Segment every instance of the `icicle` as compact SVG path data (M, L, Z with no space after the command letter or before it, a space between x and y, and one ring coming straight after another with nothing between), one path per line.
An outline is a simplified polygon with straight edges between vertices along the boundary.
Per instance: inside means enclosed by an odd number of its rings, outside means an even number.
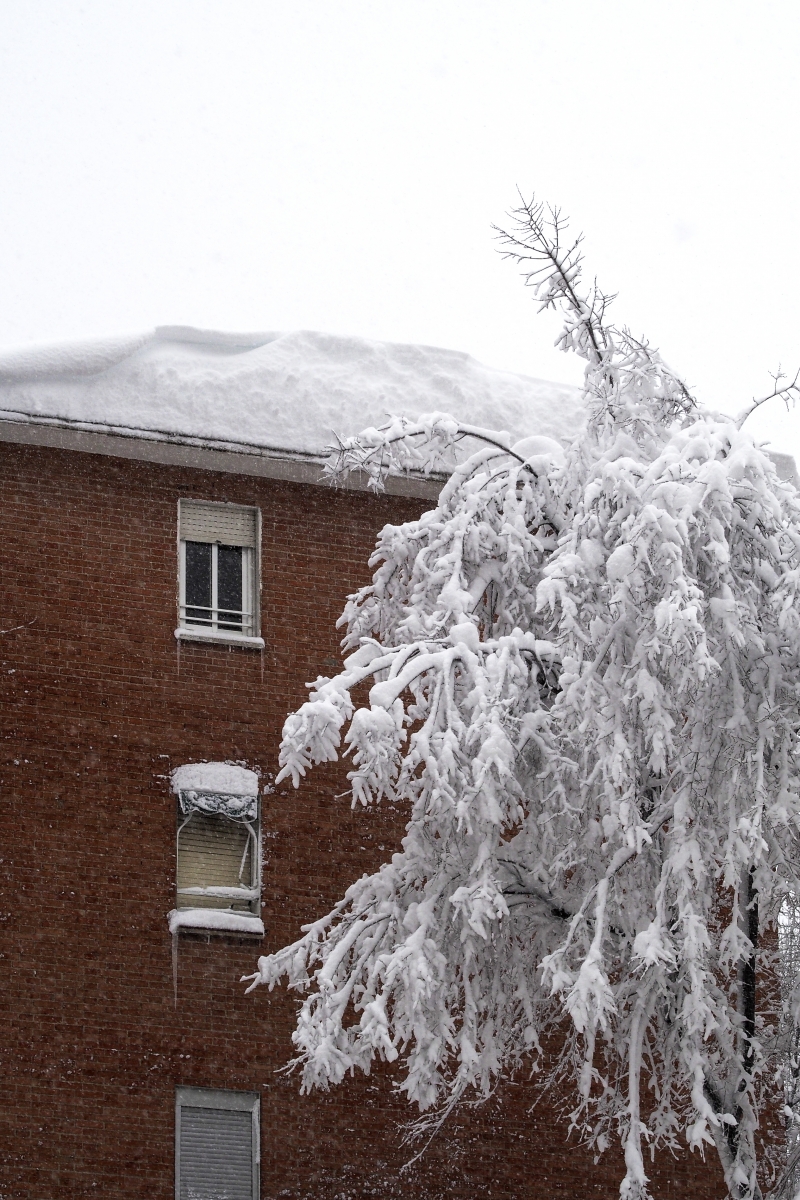
M262 646L260 650L260 668L261 680L262 686L264 681L264 647Z
M181 639L177 637L176 642L177 670L178 677L180 676L181 668Z
M172 937L172 968L173 986L174 1004L176 1010L178 1003L178 931L177 927L173 930Z

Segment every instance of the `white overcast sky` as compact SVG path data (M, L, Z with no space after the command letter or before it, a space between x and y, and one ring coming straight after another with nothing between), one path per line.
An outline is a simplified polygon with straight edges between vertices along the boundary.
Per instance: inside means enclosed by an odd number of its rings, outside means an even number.
M499 260L489 230L514 203L516 187L559 204L586 234L587 270L618 297L613 315L653 341L704 402L734 410L770 388L769 370L800 367L798 140L800 4L759 0L362 0L5 0L0 9L0 346L97 337L180 323L230 330L314 329L462 349L490 365L577 383L581 364L553 350L554 318L538 316L513 267ZM752 428L800 457L800 406Z

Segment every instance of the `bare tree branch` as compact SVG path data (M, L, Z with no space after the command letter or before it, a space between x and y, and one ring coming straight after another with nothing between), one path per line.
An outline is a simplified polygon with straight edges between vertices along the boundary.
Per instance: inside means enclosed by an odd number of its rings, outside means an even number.
M736 418L736 427L741 429L746 420L762 405L772 399L779 398L783 400L788 410L789 406L794 404L800 395L800 386L797 382L800 378L800 367L796 372L791 382L782 386L780 382L788 377L779 366L775 373L769 373L775 385L772 391L768 394L759 398L753 398L751 402Z
M509 213L517 228L511 232L492 226L502 247L501 256L520 264L526 285L531 286L540 302L540 311L560 307L574 318L567 324L557 343L564 350L573 349L596 365L600 365L610 350L608 331L605 325L605 314L614 297L602 292L595 282L586 297L577 290L582 274L583 255L581 250L582 234L568 242L566 248L561 244L569 224L560 209L535 200L525 201L520 193L520 206Z

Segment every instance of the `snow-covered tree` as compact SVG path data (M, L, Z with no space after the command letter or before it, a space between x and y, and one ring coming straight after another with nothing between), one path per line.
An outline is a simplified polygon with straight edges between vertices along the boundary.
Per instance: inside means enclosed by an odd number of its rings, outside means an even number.
M434 1125L463 1095L486 1095L504 1073L527 1067L563 1092L572 1082L571 1126L599 1152L619 1138L627 1167L620 1191L629 1200L646 1197L650 1149L717 1149L731 1197L756 1199L768 1178L766 1113L787 1111L798 989L781 987L776 964L781 906L800 894L800 499L738 422L701 408L654 348L607 322L609 297L581 283L581 239L567 241L560 213L532 202L519 207L503 250L520 264L542 307L564 314L560 345L585 359L586 424L567 448L535 435L512 446L502 433L469 427L440 412L412 421L400 416L341 444L329 465L334 481L349 470L367 471L376 489L388 473L448 471L437 506L413 522L383 528L372 561L374 579L346 603L343 671L313 683L310 698L284 725L280 775L297 783L311 766L349 753L353 804L405 803L409 819L401 850L376 873L357 880L330 914L308 925L297 943L260 960L251 987L282 979L305 993L294 1037L304 1088L327 1087L376 1059L403 1062L403 1089ZM352 693L367 682L369 703L358 708Z

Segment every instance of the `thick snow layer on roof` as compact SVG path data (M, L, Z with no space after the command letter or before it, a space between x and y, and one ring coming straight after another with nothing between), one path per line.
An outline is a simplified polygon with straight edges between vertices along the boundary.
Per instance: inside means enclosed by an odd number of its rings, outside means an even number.
M321 456L332 443L335 435L349 436L368 426L381 425L389 413L414 417L424 412L447 411L463 422L510 433L512 441L534 434L552 437L563 443L572 439L582 419L580 392L574 388L488 368L464 353L418 345L393 344L311 332L247 334L218 333L179 327L162 327L150 333L107 341L37 348L0 355L0 418L66 422L84 428L119 430L146 435Z

